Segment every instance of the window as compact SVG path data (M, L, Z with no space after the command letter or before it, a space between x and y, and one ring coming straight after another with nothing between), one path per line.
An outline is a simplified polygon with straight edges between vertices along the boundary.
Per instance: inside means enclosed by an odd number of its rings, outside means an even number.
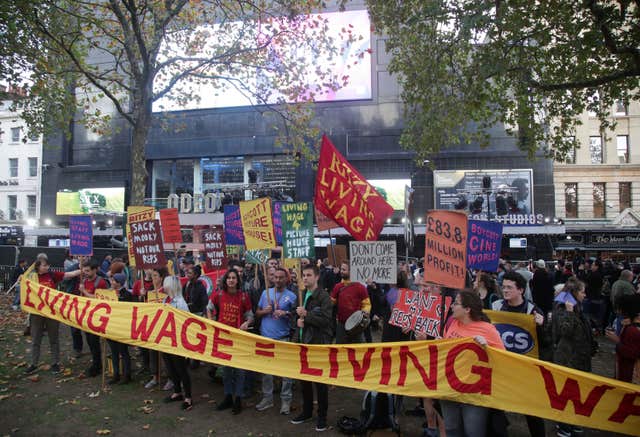
M13 127L15 128L11 128L11 142L14 143L18 143L20 140L20 130L22 130L18 127Z
M624 210L631 207L631 182L619 182L619 197L620 211Z
M565 162L567 164L575 164L576 162L576 150L575 137L571 136L573 137L568 137L567 136L566 141L571 143L567 152Z
M29 177L37 177L38 171L38 158L34 157L30 157L29 159L28 157L29 163Z
M17 196L15 195L8 195L9 216L9 220L16 220L17 216Z
M593 204L594 218L606 218L606 202L605 183L593 183Z
M565 218L578 218L578 196L577 198L578 187L577 183L565 183Z
M28 195L27 198L27 213L29 218L35 218L36 216L36 196L34 195Z
M621 100L617 100L615 104L615 115L618 116L624 116L628 115L628 107L626 103L625 105L625 102Z
M18 159L16 158L10 158L9 161L9 177L13 178L18 177Z
M29 141L32 142L38 142L40 137L41 136L37 133L30 133L29 137Z
M628 135L618 135L616 139L617 139L617 155L620 163L629 163L629 148Z
M594 164L602 163L603 161L602 138L599 136L590 136L590 151L591 163Z

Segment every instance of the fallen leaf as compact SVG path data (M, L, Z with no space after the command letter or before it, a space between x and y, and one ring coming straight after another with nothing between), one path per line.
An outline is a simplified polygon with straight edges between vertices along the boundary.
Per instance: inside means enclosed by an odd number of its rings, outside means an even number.
M47 364L46 364L42 366L42 369L45 371L47 371L51 369L51 365Z
M86 407L86 406L82 408L81 411L88 411L89 409L89 407Z
M16 394L15 397L18 398L23 398L24 396L25 395L18 393L20 394Z
M112 432L108 429L100 429L96 431L97 436L98 435L108 435Z
M89 393L88 397L93 398L95 398L99 396L100 394L100 390L98 390L98 391L90 393Z
M141 407L139 410L146 414L149 414L153 412L154 411L153 407L149 406L143 406L145 407Z
M8 398L12 396L11 392L10 394L4 395L0 395L0 401L1 401Z
M106 416L108 417L104 417L104 420L110 420L110 417Z
M67 376L67 377L72 375L72 370L69 368L68 368L64 370L63 375L63 376Z
M178 419L176 420L181 421L183 421L187 418L180 416L176 418Z
M144 399L143 401L145 405L149 404L153 404L155 402L151 399Z
M32 382L38 382L40 379L39 375L35 374L36 375L28 376L30 377L26 378Z
M205 393L201 395L201 398L206 399L207 399L211 396L209 394Z
M148 424L146 424L142 426L143 431L144 430L148 430L150 429L150 425Z
M24 367L28 364L27 363L26 361L23 361L18 363L14 366L17 367Z

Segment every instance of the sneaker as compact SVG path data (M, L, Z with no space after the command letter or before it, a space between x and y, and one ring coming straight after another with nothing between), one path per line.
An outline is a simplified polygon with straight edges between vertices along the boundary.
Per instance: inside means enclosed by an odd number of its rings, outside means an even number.
M221 403L217 405L216 410L221 411L232 407L233 405L233 400L231 395L227 395Z
M240 397L236 397L233 404L232 410L232 414L235 415L239 414L242 410L242 402Z
M263 398L255 407L257 411L263 411L273 407L274 406L273 399L269 399Z
M560 437L570 437L572 436L571 429L569 426L563 424L561 425L556 425L557 436Z
M56 363L52 365L50 369L52 373L57 374L61 372L60 364Z
M38 368L37 366L31 365L24 371L25 375L30 375L36 372Z
M290 423L295 424L301 424L306 422L312 419L312 416L304 413L301 414L291 420L290 419Z
M327 430L327 420L328 419L319 417L317 422L316 429L315 427L316 432L322 432Z
M151 377L153 378L145 384L144 388L146 389L150 389L156 386L158 383L155 377Z
M169 379L163 387L162 390L165 391L169 391L173 389L174 387L174 383L170 380Z
M11 306L12 310L17 311L19 308L19 306L15 305L13 305Z
M282 401L281 405L280 414L285 415L289 415L290 413L290 402L288 401Z

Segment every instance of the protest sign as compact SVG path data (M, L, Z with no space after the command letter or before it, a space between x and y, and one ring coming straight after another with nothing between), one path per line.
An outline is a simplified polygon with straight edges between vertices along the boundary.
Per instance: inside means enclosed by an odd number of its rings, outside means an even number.
M271 198L261 198L250 201L241 201L239 205L243 231L246 248L250 250L261 249L270 249L277 246L275 236L272 217Z
M376 240L382 229L387 218L393 214L393 209L375 189L338 151L326 135L323 135L316 180L314 202L316 207L320 212L340 225L352 235L357 241L367 241Z
M422 332L429 336L436 338L440 338L442 306L441 307L442 299L438 287L432 287L424 291L415 291L408 289L400 289L398 298L393 308L389 321L391 325L418 332ZM448 313L452 301L451 297L445 297L445 303L444 314Z
M239 245L232 245L226 244L226 251L228 256L237 255L241 255L243 250L243 246ZM226 241L226 236L227 234L225 231L225 239Z
M239 205L224 205L224 217L225 239L227 246L244 246L244 238L240 213Z
M424 274L424 281L454 288L464 288L466 276L467 215L461 212L453 211L432 210L427 213L426 220Z
M74 256L93 256L93 241L92 216L86 215L80 215L78 216L70 216L69 219L70 240L69 253Z
M347 254L346 245L326 245L327 252L327 256L329 260L330 265L339 267L341 263L348 259Z
M155 208L148 206L129 206L127 209L127 222L125 228L125 232L128 243L128 253L129 265L132 267L136 267L135 256L131 242L131 233L130 224L135 222L151 220L155 218Z
M206 257L206 262L207 270L226 268L227 264L226 251L224 235L224 231L222 226L211 226L210 228L203 231L202 234L202 239L204 243L204 249Z
M470 339L336 345L302 344L274 340L256 335L165 305L132 302L104 301L68 294L27 279L30 275L23 275L20 288L22 309L28 313L50 318L93 334L126 344L220 365L245 369L260 373L324 384L390 393L411 397L426 397L449 400L530 415L579 426L635 435L640 427L638 404L640 397L638 386L490 347L482 347Z
M160 290L153 290L148 292L147 295L147 303L163 303L168 296L161 288Z
M500 257L503 225L498 222L492 222L477 220L468 220L468 226L467 249L467 268L491 272L497 271Z
M284 268L290 271L295 272L296 282L300 291L304 289L304 284L302 283L302 279L301 264L300 259L285 258L283 261Z
M245 250L245 258L247 262L254 264L265 264L271 256L271 250L267 249L262 250Z
M133 246L134 255L136 260L136 266L142 269L149 269L165 267L167 263L165 258L163 245L160 233L159 220L150 220L130 224L131 228L131 243Z
M111 289L96 289L95 292L94 297L97 299L101 300L114 301L118 301L118 295L117 290Z
M286 202L273 202L273 221L276 240L277 245L282 245L283 232L282 225L281 209L283 204Z
M281 212L282 218L283 244L284 258L315 258L312 206L311 202L302 202L300 203L283 203Z
M182 235L180 225L178 210L177 208L168 208L159 210L159 215L164 243L182 243Z
M514 313L513 312L485 310L485 312L500 334L504 345L507 350L516 353L526 355L533 358L538 358L539 352L539 346L535 321L534 316L530 314Z
M321 212L314 206L316 221L317 228L320 232L340 227L340 226Z
M362 242L350 241L350 280L356 282L365 282L370 279L374 282L381 284L395 284L397 281L397 266L396 245L396 241L382 241Z

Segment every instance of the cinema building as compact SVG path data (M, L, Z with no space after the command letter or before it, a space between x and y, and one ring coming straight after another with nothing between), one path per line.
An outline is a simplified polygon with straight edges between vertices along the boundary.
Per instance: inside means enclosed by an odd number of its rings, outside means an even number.
M404 253L402 223L405 185L414 189L414 219L418 236L412 255L422 256L425 242L419 238L423 217L427 210L435 208L456 208L460 196L466 199L465 210L486 216L488 203L492 220L508 208L518 212L507 220L505 249L514 258L537 257L552 253L551 236L564 231L561 224L553 224L554 209L553 164L541 157L532 162L517 148L515 139L507 136L501 127L494 128L490 145L483 150L477 145L446 145L441 153L432 159L435 171L426 166L416 166L413 152L400 147L399 138L404 126L403 111L397 79L387 71L390 57L385 51L385 38L372 33L364 1L351 2L348 13L326 13L332 27L338 27L347 22L365 37L359 48L370 48L371 52L351 75L349 85L328 99L317 103L315 123L320 126L346 158L374 185L383 189L396 212L383 232L383 238L396 238L400 245L397 252ZM285 150L277 146L266 116L239 101L222 95L203 106L175 108L168 114L157 114L146 148L147 169L150 176L147 188L148 203L160 208L166 207L169 197L184 202L180 222L186 227L199 224L221 223L219 205L265 195L281 201L309 201L313 198L315 173L310 162L295 163ZM44 160L51 166L43 176L42 216L52 220L54 228L63 229L68 219L64 213L55 215L60 192L79 193L82 189L97 195L104 189L120 189L122 206L127 203L127 188L130 177L129 130L114 112L114 122L122 128L115 134L103 137L89 132L79 125L71 125L73 135L50 139L53 147L45 147ZM118 233L121 221L116 200L103 193L102 212L97 214L96 227L108 229L108 214L116 214L113 233ZM482 180L487 175L493 179L487 193L483 191ZM332 237L347 240L344 231L332 230ZM522 187L522 194L518 194L514 181ZM508 238L518 240L511 249ZM318 233L318 237L328 237L328 233Z

